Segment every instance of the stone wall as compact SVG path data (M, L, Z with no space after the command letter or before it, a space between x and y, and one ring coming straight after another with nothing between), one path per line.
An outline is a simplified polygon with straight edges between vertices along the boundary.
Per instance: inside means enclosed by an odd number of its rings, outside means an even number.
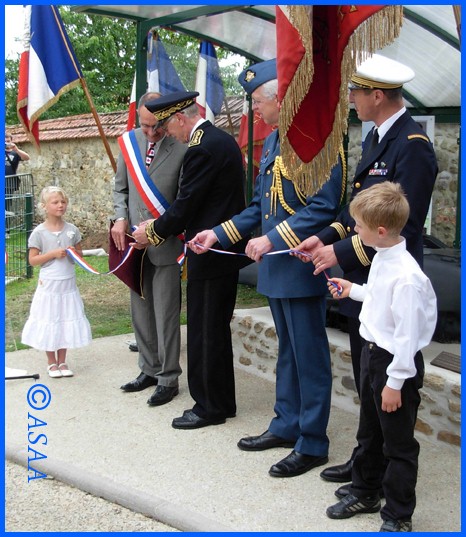
M102 141L95 138L60 140L49 142L41 142L41 154L29 143L20 144L30 154L31 160L20 164L19 173L32 172L36 186L36 197L44 186L50 184L58 184L64 187L71 199L68 218L80 228L84 237L107 230L108 218L113 213L112 196L112 179L114 174ZM452 247L455 238L456 202L458 183L458 148L459 126L451 124L436 124L435 129L435 148L439 164L439 174L433 198L432 233ZM349 136L348 178L351 183L361 150L361 125L350 125ZM116 160L119 153L117 140L109 138L109 143Z
M432 343L424 352L426 371L423 388L421 394L422 399L418 414L417 431L431 438L456 446L460 446L461 440L461 375L429 364L431 360L445 347L440 344ZM275 382L275 370L278 351L278 341L272 317L268 307L248 310L236 310L232 322L232 332L235 366ZM359 402L353 378L348 335L338 330L327 328L330 346L333 378L332 395L332 404L338 407L359 414ZM459 353L459 345L455 345L454 350Z

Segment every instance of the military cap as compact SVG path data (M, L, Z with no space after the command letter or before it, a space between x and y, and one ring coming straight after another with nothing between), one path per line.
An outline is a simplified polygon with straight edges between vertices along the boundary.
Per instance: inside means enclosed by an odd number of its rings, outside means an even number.
M403 84L410 81L416 76L412 69L401 63L377 54L374 54L360 65L352 76L349 86L350 89L393 89L402 87Z
M195 98L200 94L196 92L178 91L147 102L144 105L148 110L154 114L155 118L159 121L165 120L176 113L179 112L195 103Z
M269 81L277 78L276 58L255 64L242 71L237 79L246 92L250 95L260 86Z

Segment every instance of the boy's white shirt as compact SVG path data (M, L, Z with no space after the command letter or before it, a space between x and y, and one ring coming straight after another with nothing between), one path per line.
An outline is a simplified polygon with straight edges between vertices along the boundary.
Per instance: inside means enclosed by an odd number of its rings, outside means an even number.
M406 242L404 238L401 242L389 248L375 248L377 252L372 261L367 284L361 285L353 284L349 295L351 299L363 302L359 319L361 323L360 334L366 341L373 342L393 355L393 359L387 370L388 379L386 385L400 391L406 378L413 377L416 373L414 358L416 352L429 344L435 329L437 317L437 303L435 294L430 281L420 268L418 264L406 249Z

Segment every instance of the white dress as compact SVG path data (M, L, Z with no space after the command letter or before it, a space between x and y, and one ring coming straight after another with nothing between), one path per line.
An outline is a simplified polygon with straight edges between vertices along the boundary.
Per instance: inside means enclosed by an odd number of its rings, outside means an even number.
M29 317L24 326L21 339L22 343L42 351L56 351L60 349L70 349L86 346L91 342L92 338L89 322L85 315L83 303L76 284L74 262L67 256L66 258L54 259L41 266L38 284L31 305ZM73 246L81 241L79 230L73 225L66 222L61 232L51 232L45 228L44 223L37 226L30 236L28 243L29 248L33 247L44 253L58 247L64 247Z

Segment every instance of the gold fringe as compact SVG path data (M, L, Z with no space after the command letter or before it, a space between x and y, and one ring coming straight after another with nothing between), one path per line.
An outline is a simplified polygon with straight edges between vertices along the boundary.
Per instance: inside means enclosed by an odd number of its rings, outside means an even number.
M311 162L305 163L295 153L286 135L294 115L306 93L298 92L298 88L309 87L308 83L309 77L303 75L300 65L295 76L283 100L279 120L281 154L286 167L291 173L293 181L298 188L307 195L312 195L317 192L328 179L332 168L337 162L339 149L342 144L344 134L347 132L349 107L348 94L348 83L357 66L375 52L393 42L399 35L403 20L403 8L400 4L385 7L358 26L350 38L342 56L340 94L331 133L322 149ZM301 9L305 6L289 6L290 11L296 12L296 17L293 21L305 44L312 43L310 34L303 28L302 19L303 15ZM308 22L307 27L310 28L313 24ZM313 57L311 52L308 59Z

